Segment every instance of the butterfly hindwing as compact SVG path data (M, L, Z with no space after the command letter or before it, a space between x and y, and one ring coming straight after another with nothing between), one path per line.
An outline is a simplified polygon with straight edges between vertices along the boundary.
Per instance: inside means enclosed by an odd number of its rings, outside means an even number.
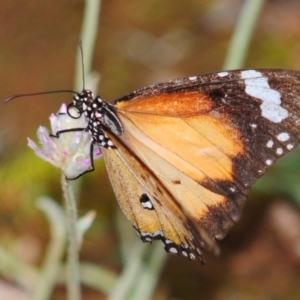
M130 152L121 144L115 139L114 143L118 145L117 150L105 150L104 155L110 178L120 205L123 211L133 224L144 242L150 242L154 239L159 239L163 241L166 250L171 253L180 254L187 256L191 259L198 257L203 261L201 248L205 247L216 253L218 252L218 248L215 242L202 228L196 228L193 222L187 218L183 208L175 201L161 182L136 155Z
M109 176L112 184L119 204L123 212L128 218L136 229L145 234L141 236L146 242L149 235L149 242L153 240L150 237L160 233L161 231L161 226L156 214L152 209L146 210L143 207L140 200L145 193L145 189L143 187L136 179L128 167L120 158L117 152L115 151L104 150L104 157Z

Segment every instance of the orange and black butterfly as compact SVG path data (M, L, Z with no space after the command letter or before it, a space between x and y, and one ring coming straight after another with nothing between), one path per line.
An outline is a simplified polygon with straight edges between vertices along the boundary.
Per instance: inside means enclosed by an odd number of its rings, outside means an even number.
M80 113L85 115L88 123L87 128L80 128L88 131L92 137L91 154L94 145L102 146L108 173L121 209L133 225L143 242L162 241L167 252L185 256L192 260L198 258L203 262L202 248L218 253L217 239L222 239L234 223L238 221L250 187L277 159L297 146L300 139L300 71L269 69L243 70L223 72L172 80L140 89L111 103L105 102L98 96L94 97L91 91L85 90L76 94L70 107L76 107Z
M84 90L76 95L72 104L87 118L88 124L86 130L92 135L93 143L102 147L108 173L121 209L133 225L143 242L162 241L167 252L203 261L202 249L206 248L217 254L218 250L216 239L222 239L234 223L238 221L250 187L277 159L297 146L300 138L300 71L269 69L260 70L242 70L223 72L172 80L140 89L111 103L103 102L99 96L94 97L90 90Z

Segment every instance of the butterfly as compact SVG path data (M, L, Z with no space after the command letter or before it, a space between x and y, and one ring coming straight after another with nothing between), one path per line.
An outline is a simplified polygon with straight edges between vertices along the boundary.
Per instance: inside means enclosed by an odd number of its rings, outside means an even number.
M162 241L167 252L184 256L191 260L200 259L204 264L203 248L219 254L218 242L240 218L243 206L252 184L279 158L297 146L300 139L300 71L273 69L251 69L245 70L226 71L172 80L142 88L112 102L105 102L98 96L94 97L91 91L85 89L75 95L69 107L76 107L80 114L85 114L88 126L84 129L92 136L91 153L94 145L98 145L103 148L105 163L118 202L123 212L131 222L143 242Z
M192 260L197 258L204 262L203 247L217 254L219 250L216 240L222 239L233 225L238 221L250 187L277 159L297 146L300 138L300 71L273 69L250 69L215 73L172 80L139 89L111 103L103 101L99 96L94 97L91 91L85 90L74 96L72 106L76 107L80 113L86 116L88 124L86 129L92 137L93 143L103 148L106 167L118 202L123 212L131 222L143 242L162 241L167 252L184 256Z

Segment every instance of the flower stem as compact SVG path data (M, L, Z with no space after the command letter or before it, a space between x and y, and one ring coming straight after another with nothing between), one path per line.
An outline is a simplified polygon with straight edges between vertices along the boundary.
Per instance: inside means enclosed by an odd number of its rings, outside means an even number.
M61 259L64 254L65 250L66 233L65 224L65 217L62 209L56 202L49 198L43 197L38 200L38 205L41 210L43 210L49 221L51 230L51 238L49 246L47 248L43 264L41 270L36 282L31 299L34 300L45 300L50 299L52 293L55 285L57 281L57 277L59 273L61 266Z
M109 295L108 300L122 300L129 299L129 294L133 284L139 284L140 267L142 263L143 257L148 245L141 243L138 239L132 249L122 273L119 277L113 290Z
M234 29L234 32L228 48L228 50L223 67L223 69L235 69L243 67L244 62L252 36L259 14L264 3L264 0L246 0L243 6L240 14Z
M143 264L141 264L140 269L140 275L139 279L138 284L132 287L132 292L130 296L130 300L137 300L141 299L145 300L149 300L153 298L153 294L154 292L160 277L160 274L165 264L167 254L162 247L160 243L152 244L151 254L146 262L145 260Z
M61 179L62 188L65 202L66 217L67 223L68 244L67 267L67 295L69 300L81 300L80 285L80 279L78 257L77 230L77 212L75 199L73 190L72 183L66 179L64 174L62 174Z
M81 31L80 36L84 50L84 70L81 69L81 55L79 47L76 59L75 84L75 90L82 90L82 72L84 72L84 76L86 80L86 87L93 90L94 93L98 88L92 89L92 86L91 81L93 81L92 67L92 63L93 55L95 50L95 46L100 18L101 0L85 0L85 7L84 11L82 27Z

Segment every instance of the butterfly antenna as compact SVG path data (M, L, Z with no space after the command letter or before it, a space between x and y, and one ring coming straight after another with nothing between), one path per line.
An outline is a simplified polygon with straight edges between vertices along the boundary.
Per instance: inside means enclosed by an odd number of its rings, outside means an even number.
M83 50L82 41L80 38L78 42L79 45L81 57L82 72L83 86L83 91L85 88L85 81L84 66L84 61Z
M77 92L70 90L59 90L55 91L51 91L35 93L23 94L19 94L13 95L5 99L4 102L5 104L13 99L21 97L34 96L48 94L61 93L65 93L63 92L69 93L78 94Z
M5 99L4 102L5 104L10 101L16 98L22 97L33 96L41 95L45 94L49 94L66 92L75 94L79 94L77 92L70 90L58 90L56 91L51 91L35 93L23 94L19 94L13 95ZM79 45L81 58L82 71L83 87L83 91L85 88L85 81L84 68L83 49L82 45L82 41L80 38L78 42Z

